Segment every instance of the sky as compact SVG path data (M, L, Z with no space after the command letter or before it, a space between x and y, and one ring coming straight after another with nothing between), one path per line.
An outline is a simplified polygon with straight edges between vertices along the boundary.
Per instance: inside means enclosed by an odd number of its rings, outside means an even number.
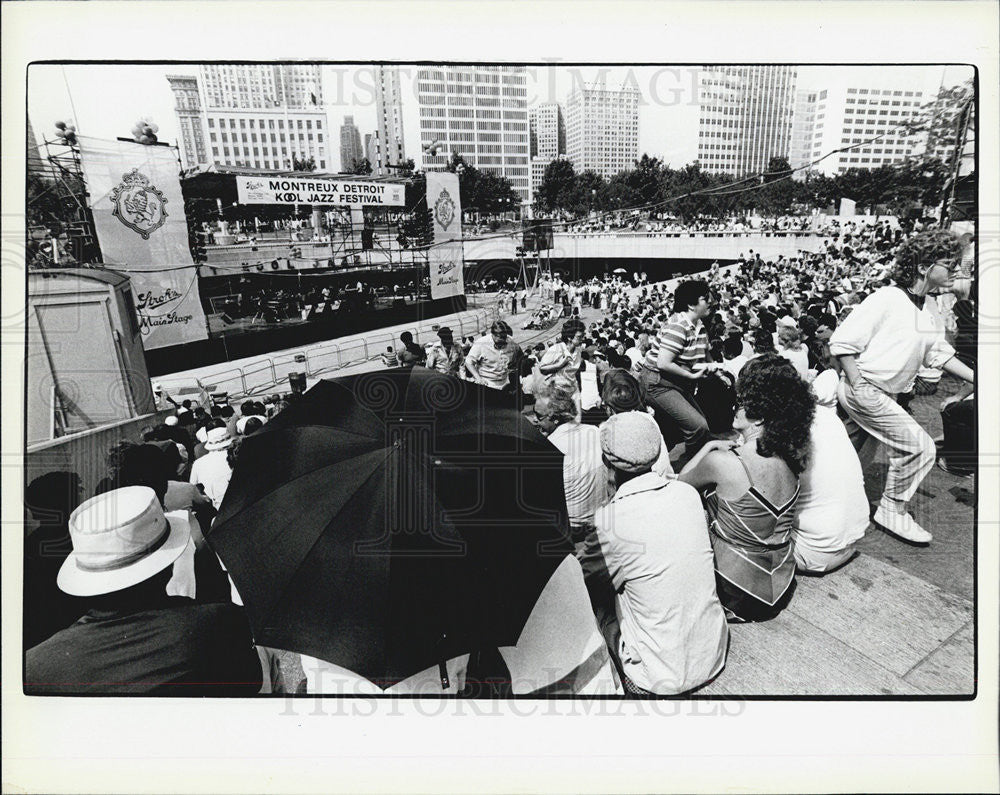
M56 120L74 121L79 134L103 138L128 137L137 119L148 118L160 126L159 140L175 144L178 133L173 96L166 79L167 74L198 74L197 65L44 65L32 65L28 71L28 113L37 137L52 137ZM564 102L575 85L602 80L610 90L626 85L640 91L639 150L677 167L695 160L697 150L698 105L695 86L697 67L630 66L626 67L574 66L555 64L529 67L528 104L551 101ZM841 84L886 83L887 88L901 82L932 95L940 85L955 85L972 75L969 67L913 66L803 66L798 69L797 88L807 89L831 88ZM323 68L324 101L331 129L339 129L345 115L353 115L362 137L375 128L375 105L372 66L328 65ZM401 65L404 141L407 155L419 163L420 142L418 109L414 82L417 67Z

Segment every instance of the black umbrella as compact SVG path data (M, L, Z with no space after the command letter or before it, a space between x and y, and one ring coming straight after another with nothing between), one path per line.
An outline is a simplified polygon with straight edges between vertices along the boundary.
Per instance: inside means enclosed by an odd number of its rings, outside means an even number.
M235 581L258 644L299 652L340 665L385 687L459 654L515 643L545 583L569 551L561 455L519 412L512 396L420 368L387 370L320 382L261 429L243 441L233 476L209 540Z

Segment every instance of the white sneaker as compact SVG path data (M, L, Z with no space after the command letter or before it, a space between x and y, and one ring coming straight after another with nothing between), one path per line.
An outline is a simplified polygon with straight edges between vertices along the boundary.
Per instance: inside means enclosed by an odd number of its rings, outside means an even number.
M882 527L892 534L909 541L920 544L929 544L932 539L932 534L919 526L907 512L899 513L894 507L888 507L883 500L879 505L873 518L874 522Z

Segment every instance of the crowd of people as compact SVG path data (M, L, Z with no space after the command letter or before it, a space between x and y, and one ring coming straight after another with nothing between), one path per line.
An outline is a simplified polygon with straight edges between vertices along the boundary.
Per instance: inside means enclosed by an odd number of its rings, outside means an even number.
M878 223L830 229L822 251L768 260L751 251L731 267L713 266L704 279L649 285L641 274L575 281L544 278L539 290L563 321L556 339L522 348L508 322L498 319L483 336L457 338L448 326L437 328L437 341L422 347L408 332L382 357L388 367L423 367L515 395L527 419L563 454L564 497L575 554L563 568L550 609L574 617L562 634L578 632L582 647L599 637L597 663L564 692L670 695L693 691L721 674L730 652L730 623L772 620L794 597L796 576L820 576L849 564L872 518L878 526L908 543L927 545L933 537L909 512L908 503L936 461L952 478L971 478L976 466L973 387L976 350L976 288L967 271L966 241L943 229L903 231ZM39 526L28 538L25 562L26 690L39 693L120 692L247 694L282 688L273 654L255 646L238 595L204 537L221 505L244 437L259 431L297 395L244 401L238 412L224 400L177 403L158 390L160 405L174 409L164 423L109 451L107 474L87 501L75 475L51 472L29 485L27 498ZM908 409L908 395L932 393L944 375L960 384L940 403L945 436L939 447ZM864 486L870 459L881 444L890 464L880 501L871 512ZM526 632L530 643L559 645L559 633ZM601 310L601 320L583 321L582 307ZM109 534L117 540L109 546L94 543ZM522 310L522 295L506 294Z

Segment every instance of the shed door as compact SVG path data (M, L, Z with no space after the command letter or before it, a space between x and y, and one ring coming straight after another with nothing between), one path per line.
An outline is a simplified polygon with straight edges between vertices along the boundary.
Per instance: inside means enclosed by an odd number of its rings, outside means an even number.
M65 433L74 432L129 418L131 414L119 358L115 347L114 332L107 305L107 298L62 304L50 303L36 306L38 325L50 366L51 372ZM34 385L34 398L45 412L52 402L52 384L42 384L42 379ZM29 394L29 413L32 408Z

